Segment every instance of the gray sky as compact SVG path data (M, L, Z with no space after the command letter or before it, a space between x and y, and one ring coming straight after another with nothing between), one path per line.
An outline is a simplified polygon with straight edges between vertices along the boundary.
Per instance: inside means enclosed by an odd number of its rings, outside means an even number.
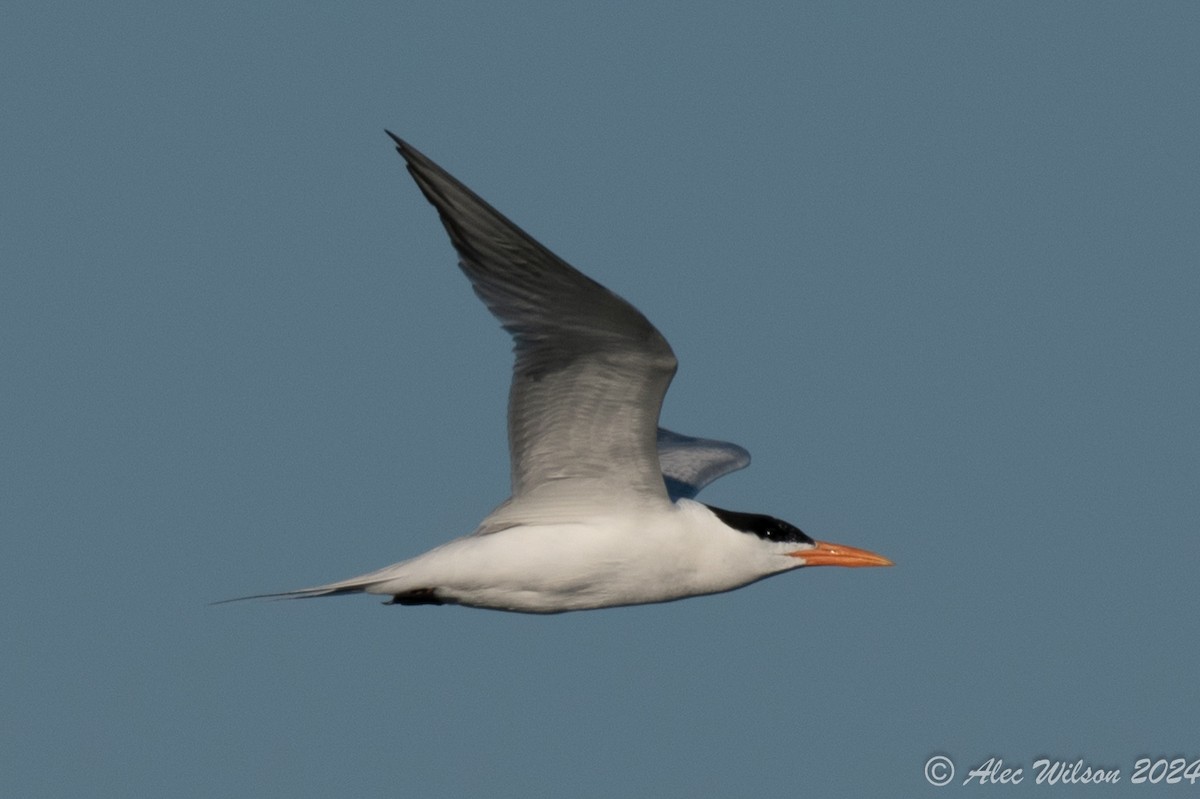
M395 4L272 4L8 4L1 29L0 308L2 547L0 792L10 796L831 796L961 794L966 788L932 789L921 771L932 753L948 754L962 772L994 755L1025 769L1040 755L1121 768L1126 786L1139 756L1197 756L1200 650L1196 609L1200 459L1200 223L1200 11L1194 4L691 4L685 12L667 4ZM444 233L382 132L385 125L410 140L559 254L639 307L669 338L682 364L663 413L670 428L743 443L755 464L707 489L710 503L784 517L814 536L872 549L896 560L894 569L799 571L721 597L544 618L450 608L392 608L366 598L208 606L209 601L336 580L391 563L466 532L508 493L504 424L510 344L460 275Z

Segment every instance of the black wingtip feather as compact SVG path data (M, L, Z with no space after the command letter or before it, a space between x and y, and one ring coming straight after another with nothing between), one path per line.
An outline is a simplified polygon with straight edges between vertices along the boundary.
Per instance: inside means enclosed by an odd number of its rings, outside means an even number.
M416 165L424 168L437 167L427 157L404 140L386 128L385 133L392 139L395 144L397 152L404 158L411 173Z

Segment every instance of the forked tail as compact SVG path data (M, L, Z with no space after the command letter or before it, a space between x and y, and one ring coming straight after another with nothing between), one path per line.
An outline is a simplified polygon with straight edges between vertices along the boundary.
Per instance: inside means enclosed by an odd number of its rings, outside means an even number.
M215 605L257 599L298 599L324 597L363 593L372 586L383 581L373 573L342 581L303 589L281 592L252 595L217 601L209 604Z

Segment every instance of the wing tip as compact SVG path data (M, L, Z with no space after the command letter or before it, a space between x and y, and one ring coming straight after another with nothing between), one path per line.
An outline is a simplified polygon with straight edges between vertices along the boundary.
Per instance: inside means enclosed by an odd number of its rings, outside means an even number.
M385 128L384 132L394 141L396 151L404 158L409 169L416 176L416 169L425 170L435 166L431 160L413 146L390 130Z
M384 131L394 142L398 151L403 152L403 149L409 148L409 145L405 141L385 127Z

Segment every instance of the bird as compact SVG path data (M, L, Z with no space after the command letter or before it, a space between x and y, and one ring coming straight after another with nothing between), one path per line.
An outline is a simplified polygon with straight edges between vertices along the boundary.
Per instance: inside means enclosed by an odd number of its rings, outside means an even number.
M386 131L425 198L434 206L473 290L513 339L514 358L507 417L512 495L489 513L474 531L407 560L350 579L258 597L307 598L364 593L388 597L387 605L453 605L534 614L546 614L663 602L730 591L777 574L811 566L892 566L890 559L863 549L815 540L795 526L771 515L725 510L694 499L710 482L750 464L746 449L724 441L681 435L658 426L661 405L678 363L665 337L634 306L558 257L425 155L390 131Z

